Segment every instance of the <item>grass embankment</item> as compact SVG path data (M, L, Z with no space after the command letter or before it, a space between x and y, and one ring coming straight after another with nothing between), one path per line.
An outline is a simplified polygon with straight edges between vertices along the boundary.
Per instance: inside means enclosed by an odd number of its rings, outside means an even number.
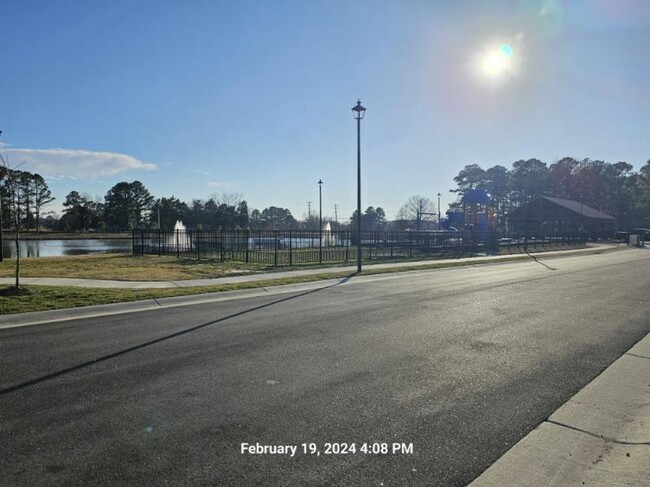
M176 280L198 278L210 278L265 271L273 268L269 266L214 261L151 256L129 256L112 254L107 255L49 258L29 258L22 261L22 277L67 277L130 280ZM325 270L317 274L279 278L258 281L185 288L155 289L106 289L74 287L29 286L31 294L18 296L0 295L0 314L19 313L161 298L256 288L346 277L352 275L347 271ZM476 261L465 261L440 263L434 260L415 267L406 265L379 269L365 266L363 275L400 272L411 270L425 270L445 267L473 265ZM9 259L0 264L0 277L13 277L14 261ZM500 262L519 260L513 251L512 259L500 259ZM555 248L545 250L572 250L578 247Z

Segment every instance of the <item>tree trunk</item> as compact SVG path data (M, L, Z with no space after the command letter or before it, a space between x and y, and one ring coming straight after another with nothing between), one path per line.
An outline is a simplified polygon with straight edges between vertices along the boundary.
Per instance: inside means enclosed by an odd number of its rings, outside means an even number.
M17 226L16 228L15 237L16 253L16 257L15 280L15 289L18 290L20 285L20 256L19 235L19 231Z

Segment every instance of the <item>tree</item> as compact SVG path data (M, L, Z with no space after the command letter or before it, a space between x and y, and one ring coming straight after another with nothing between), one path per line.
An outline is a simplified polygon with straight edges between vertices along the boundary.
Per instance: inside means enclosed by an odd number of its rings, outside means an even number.
M132 220L134 227L144 224L145 218L150 211L153 205L154 199L153 197L141 182L137 180L130 184L130 195L133 215Z
M502 222L506 211L508 210L509 204L509 191L511 184L510 177L510 172L503 166L497 165L487 169L485 172L484 190L485 188L491 196L494 203L494 207L497 213L498 221Z
M248 228L249 222L249 215L247 202L245 200L239 202L236 209L236 219L234 223L236 228L243 229Z
M477 164L471 164L464 167L454 179L458 187L457 189L450 191L460 193L461 197L466 191L480 187L484 184L486 175L485 171Z
M386 224L386 219L384 210L380 207L375 208L371 206L366 209L366 211L361 216L361 227L362 231L376 231ZM350 223L352 228L356 229L358 212L355 209L350 219Z
M257 220L252 220L251 223L255 222L258 229L276 230L274 229L282 230L295 229L299 224L288 209L271 206L259 212L259 215L255 214L255 209L253 213Z
M158 213L160 216L160 229L173 229L177 221L183 220L186 221L186 215L189 213L189 209L186 203L180 201L177 197L172 196L168 198L162 197L155 201L152 207L152 210L149 215L149 220L150 226L157 226L158 222Z
M44 206L55 200L43 177L38 174L34 174L32 178L32 190L37 233L39 233L40 227L40 221L41 211Z
M436 205L429 199L420 195L416 195L410 197L399 210L398 215L398 219L406 220L425 221L425 220L432 221L435 219L436 211Z
M537 159L531 159L527 160L519 160L513 163L513 168L511 172L511 187L514 197L519 205L521 205L541 196L550 193L550 187L548 173L548 169L547 164Z
M10 168L9 158L0 154L0 165L2 169L1 177L4 182L4 186L8 193L13 226L14 226L14 241L16 252L15 276L14 293L20 293L20 259L21 255L19 242L20 238L21 225L20 204L20 195L23 190L22 183L22 172L14 168Z
M250 214L249 225L252 228L259 228L261 227L263 223L262 216L260 210L256 209L253 209Z
M570 199L575 199L576 182L575 175L579 162L573 158L569 157L565 157L550 165L549 170L549 181L552 188L553 195L559 198Z
M639 173L639 189L640 193L639 204L647 209L648 216L650 216L650 158L640 170Z
M133 183L121 182L112 187L105 196L105 206L104 206L106 222L109 227L113 229L124 230L130 230L144 224L145 220L152 208L154 201L153 197L140 181L134 181Z
M13 171L16 186L18 205L21 222L27 229L34 224L33 199L33 194L31 182L33 175L26 171Z
M236 207L229 205L225 203L222 203L217 206L214 216L215 227L221 229L231 229L235 228L237 219L237 214Z
M99 229L105 227L104 214L104 205L96 197L94 201L89 194L85 193L81 195L76 191L71 191L67 196L63 204L64 210L60 223L63 230L68 232L85 231L92 229Z

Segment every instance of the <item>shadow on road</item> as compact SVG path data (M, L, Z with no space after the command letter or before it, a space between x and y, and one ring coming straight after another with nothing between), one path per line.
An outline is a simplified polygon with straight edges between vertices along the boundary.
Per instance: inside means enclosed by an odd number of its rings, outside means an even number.
M0 390L0 396L20 390L94 365L142 349L201 329L213 325L272 306L299 298L343 284L347 282L358 273L353 273L333 284L284 298L229 315L209 322L198 325L176 332L106 355L32 379Z
M525 253L537 263L546 268L549 270L556 271L557 269L550 266L538 260L534 255L530 253L526 250Z

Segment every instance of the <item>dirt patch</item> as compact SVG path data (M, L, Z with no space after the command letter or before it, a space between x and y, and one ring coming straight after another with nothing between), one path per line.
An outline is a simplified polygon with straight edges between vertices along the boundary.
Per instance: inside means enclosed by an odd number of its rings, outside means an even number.
M21 296L29 296L33 295L33 291L27 288L21 287L17 289L14 287L7 288L0 288L0 297Z

